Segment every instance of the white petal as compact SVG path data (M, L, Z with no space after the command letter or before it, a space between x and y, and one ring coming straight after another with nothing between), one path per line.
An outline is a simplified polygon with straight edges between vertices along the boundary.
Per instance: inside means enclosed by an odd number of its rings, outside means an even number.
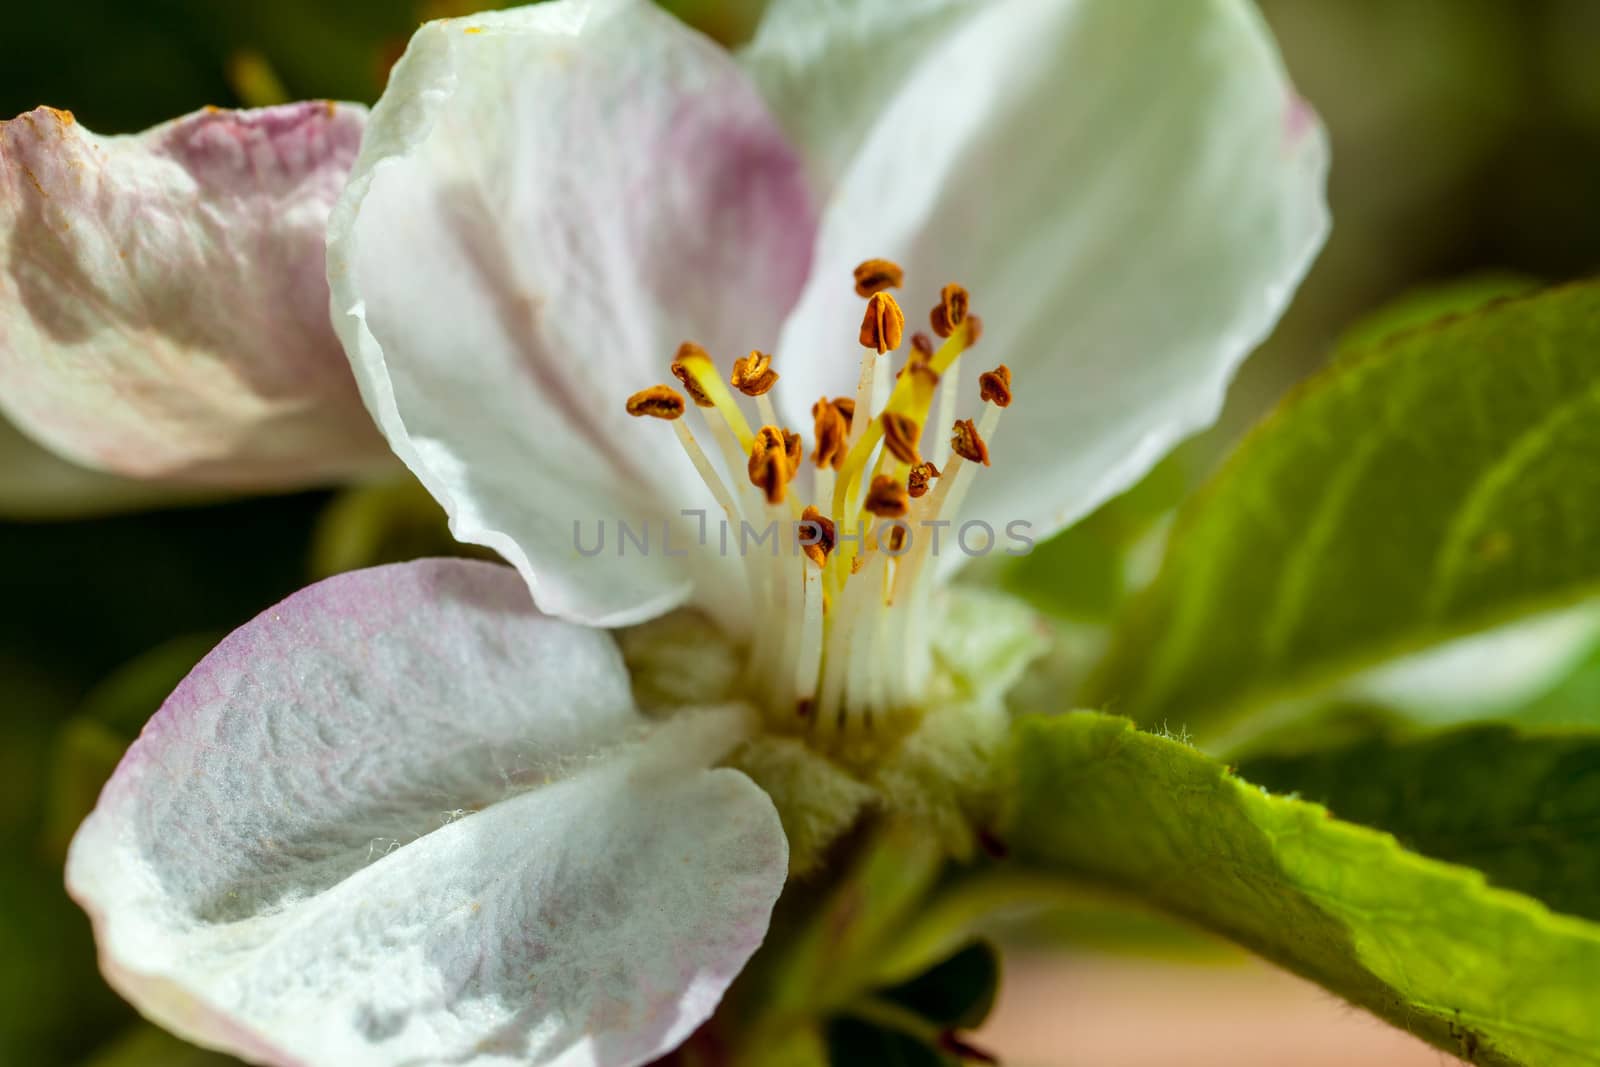
M93 918L106 976L147 1015L190 1039L266 1063L342 1067L446 1062L473 1065L633 1065L667 1052L705 1019L761 938L786 870L786 849L771 801L738 772L708 769L743 729L737 710L674 720L650 734L631 706L622 662L609 635L538 615L511 569L461 561L427 561L346 574L300 592L231 635L182 683L129 752L70 848L67 885Z
M917 72L924 54L991 0L769 0L753 40L739 51L739 61L749 71L785 129L800 147L816 190L830 192L883 115L884 107Z
M679 342L697 339L727 366L751 347L769 348L808 268L815 221L802 167L753 87L724 51L643 0L562 1L427 25L417 34L373 114L356 173L332 225L330 261L335 317L369 404L394 447L450 513L457 537L494 547L529 579L541 609L608 626L646 618L688 598L691 584L686 562L663 551L656 523L650 551L619 554L618 519L632 526L689 508L716 510L667 426L623 412L629 394L664 380ZM574 550L577 522L590 549L600 522L609 529L604 551L591 559Z
M854 263L885 255L907 267L907 317L919 326L943 283L965 283L984 322L983 342L967 357L961 397L967 414L976 406L975 374L1004 361L1014 370L1016 398L991 446L995 467L977 474L964 516L1003 526L1023 519L1040 539L1129 485L1180 439L1213 420L1235 367L1273 326L1325 236L1328 224L1323 195L1327 151L1321 127L1287 82L1272 42L1254 9L1236 0L998 0L938 22L944 31L880 103L826 207L813 277L783 335L790 411L849 385L854 358L834 356L859 323L860 305L847 280ZM839 21L835 33L866 23Z
M0 240L6 251L0 274L0 410L27 435L82 466L139 477L243 488L313 485L391 468L393 460L366 413L327 314L325 244L327 216L355 157L367 111L361 106L317 101L251 111L202 110L134 136L102 137L85 130L69 113L42 108L0 124Z

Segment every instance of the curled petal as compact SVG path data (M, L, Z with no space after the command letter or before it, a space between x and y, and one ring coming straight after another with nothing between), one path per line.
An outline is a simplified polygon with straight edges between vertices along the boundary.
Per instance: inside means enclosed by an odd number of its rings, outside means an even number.
M311 102L251 111L207 109L133 136L98 137L65 112L42 108L0 125L0 410L24 432L80 465L124 474L248 489L314 484L383 468L390 460L366 413L328 318L324 263L327 216L358 149L367 112L357 105Z
M962 367L962 416L976 415L978 372L1003 361L1016 373L1016 394L991 445L994 465L974 478L965 514L997 528L1022 520L1041 539L1129 485L1176 443L1215 418L1232 373L1278 318L1326 236L1326 140L1314 115L1294 93L1260 17L1245 0L1011 0L833 5L786 49L776 29L803 21L804 0L774 0L772 21L744 58L806 148L832 161L833 186L819 235L816 267L778 350L833 352L861 312L846 279L863 256L888 256L905 267L907 307L928 307L944 284L961 282L984 325L977 366ZM851 98L845 88L890 8L904 15L922 45L914 61L865 79L875 95ZM790 364L777 392L790 411L853 380L850 359ZM810 114L816 100L828 100L841 120L833 131ZM831 85L807 95L807 76Z
M738 711L680 717L651 730L632 708L626 673L609 635L538 615L510 568L462 561L425 561L345 574L302 591L233 633L181 684L130 750L70 847L67 886L92 916L107 979L149 1016L190 1039L264 1063L353 1067L425 1063L625 1066L666 1053L703 1021L761 939L787 867L786 847L770 800L738 772L706 769L740 737Z
M427 24L414 37L373 114L360 160L331 227L330 268L336 322L370 405L395 449L448 510L457 537L493 547L527 576L542 609L565 617L611 625L647 618L687 599L693 590L682 538L669 554L658 523L689 507L721 515L666 426L626 416L629 395L664 380L681 341L699 341L727 370L736 356L768 347L806 276L815 221L800 163L755 90L727 53L644 0L560 0L550 3ZM650 551L623 550L617 521L654 531ZM590 554L602 524L612 537Z

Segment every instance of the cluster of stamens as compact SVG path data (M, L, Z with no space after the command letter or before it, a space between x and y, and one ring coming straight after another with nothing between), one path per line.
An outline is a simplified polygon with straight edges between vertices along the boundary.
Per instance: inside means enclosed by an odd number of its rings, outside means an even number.
M726 383L703 347L683 343L670 366L684 394L666 385L650 386L627 399L628 413L669 420L682 447L735 529L764 528L774 521L794 534L790 544L769 552L740 551L754 608L746 682L777 727L805 732L818 743L847 748L850 741L888 732L920 703L932 667L928 609L937 552L954 550L949 529L976 468L990 465L989 442L1011 397L1011 373L1004 363L978 377L982 417L956 420L961 355L979 341L982 320L970 313L968 292L958 285L946 285L928 318L932 334L913 333L905 362L894 371L891 356L904 342L905 315L889 291L903 284L903 271L889 260L873 259L855 268L855 289L867 301L858 339L864 351L855 397L821 397L813 406L811 503L802 504L791 490L805 463L801 435L781 424L768 395L779 378L770 355L757 351L737 360ZM708 453L687 425L685 396L701 410L713 447ZM921 444L930 420L948 428L924 455ZM754 431L734 393L753 399L761 418Z

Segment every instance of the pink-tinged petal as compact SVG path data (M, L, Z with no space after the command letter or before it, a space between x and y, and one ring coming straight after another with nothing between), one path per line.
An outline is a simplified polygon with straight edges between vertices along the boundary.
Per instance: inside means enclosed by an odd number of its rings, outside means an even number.
M322 483L386 467L386 449L368 417L328 317L325 266L326 220L358 150L367 112L357 105L311 102L253 111L204 110L133 136L102 137L86 130L67 113L43 108L0 124L0 411L31 437L80 465L134 476L240 488L270 488Z
M1214 420L1233 371L1276 322L1326 236L1326 137L1290 86L1266 27L1244 0L994 0L978 4L919 0L910 7L939 32L876 98L857 103L876 117L851 141L824 145L842 164L819 234L816 269L780 343L791 372L779 387L793 418L816 396L848 387L857 371L847 342L862 312L846 280L853 265L868 256L888 256L907 268L907 316L920 325L946 282L965 283L985 327L981 344L965 360L960 416L977 414L976 374L1004 361L1013 370L1015 398L990 446L994 466L976 473L963 516L1002 531L1012 520L1032 523L1031 536L1041 539L1134 482L1179 440ZM803 70L837 80L840 60L862 52L858 36L895 4L830 6L813 32L840 44L790 56L788 105L804 107L807 97L792 89ZM775 0L772 18L798 19L802 0ZM746 58L759 73L775 61L758 49ZM932 427L925 448L949 428Z
M787 849L772 802L739 772L709 769L747 729L740 709L697 713L652 726L633 710L626 673L610 635L538 614L514 570L485 563L433 560L350 573L304 590L233 633L179 686L130 750L70 847L67 885L93 919L106 977L150 1018L197 1042L270 1064L346 1067L431 1063L624 1067L665 1054L705 1019L760 941L786 873Z
M727 368L751 348L769 349L808 269L815 220L801 164L752 85L724 51L644 0L558 0L552 3L428 24L413 38L370 122L360 160L331 225L330 266L335 318L370 406L397 452L444 505L459 539L492 547L519 568L545 611L601 625L637 621L684 601L692 592L691 562L738 574L733 562L687 548L681 530L670 554L661 543L660 519L693 507L721 517L666 425L624 414L630 393L670 379L668 365L682 340L699 341ZM653 530L649 552L622 548L617 521ZM600 522L608 529L604 550L591 557L575 549L574 523L582 523L582 546L593 549Z

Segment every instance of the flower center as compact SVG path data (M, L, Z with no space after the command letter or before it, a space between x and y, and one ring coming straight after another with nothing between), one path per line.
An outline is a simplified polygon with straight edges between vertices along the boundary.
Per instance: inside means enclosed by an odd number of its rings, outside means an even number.
M806 463L801 435L781 424L768 394L778 379L771 356L757 351L737 360L726 383L706 350L689 342L681 346L670 369L702 416L713 447L708 451L687 424L684 396L667 385L652 385L627 399L629 413L669 420L684 451L726 515L753 602L745 684L775 730L805 735L817 748L844 753L874 748L916 725L933 668L930 597L937 582L936 556L955 549L949 529L977 467L990 465L988 445L1011 398L1010 370L1003 364L977 379L984 410L978 422L955 419L963 355L980 339L981 321L969 312L967 291L946 285L929 317L933 335L915 333L902 366L890 366L904 334L904 315L888 289L901 285L902 270L888 260L868 260L855 270L856 292L867 300L859 338L864 351L855 397L821 398L814 404L808 502L795 482ZM755 402L760 429L752 430L735 392ZM921 449L930 421L951 431L932 435L931 455ZM759 550L749 551L749 531L760 531Z

